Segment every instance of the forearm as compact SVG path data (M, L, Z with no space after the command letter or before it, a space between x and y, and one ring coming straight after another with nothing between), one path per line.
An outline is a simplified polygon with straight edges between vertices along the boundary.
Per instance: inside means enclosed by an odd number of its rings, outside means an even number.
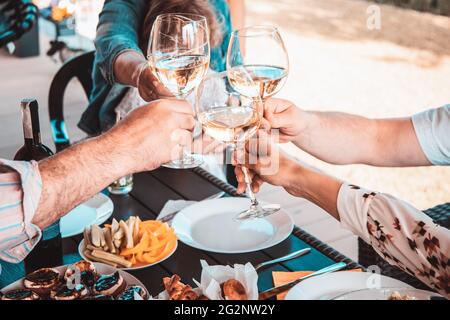
M243 0L228 0L230 11L231 16L232 24L234 30L243 28L245 25L245 1Z
M148 4L148 0L113 0L106 2L100 15L95 41L96 55L96 63L104 77L111 86L116 82L115 63L118 57L123 53L130 50L142 55L139 45L139 38L138 31L143 21ZM129 81L120 82L120 83L132 85Z
M89 140L65 150L49 158L39 162L39 169L42 181L42 191L38 207L35 214L32 223L43 229L64 215L76 206L100 191L116 179L128 173L130 169L125 152L121 152L122 147L111 141L109 135L105 135Z
M314 171L314 170L305 168L299 165L293 165L291 172L286 178L286 182L284 188L291 194L295 196L304 198L314 203L326 211L335 218L339 220L339 216L337 208L337 198L342 182L321 172Z
M353 115L335 112L317 112L303 111L299 115L298 123L305 124L300 133L294 140L294 144L303 150L320 159L329 163L338 164L363 163L369 158L371 153L370 148L371 143L375 140L376 132L376 127L373 121L366 118Z
M305 151L324 161L335 164L348 164L359 163L378 166L414 166L431 164L426 158L419 144L410 118L394 119L369 119L364 117L342 113L330 112L302 112L300 121L306 126L294 140L294 144Z
M147 61L142 53L130 50L128 50L118 55L114 62L113 69L114 67L114 75L117 82L126 85L137 87L140 71L144 68L148 67Z
M411 205L390 195L374 192L357 186L344 184L341 188L338 197L338 210L340 215L342 227L351 231L371 245L380 256L388 262L413 275L431 287L437 289L443 294L449 296L448 279L444 278L447 272L446 265L447 259L444 254L450 251L450 230L435 224L431 218Z

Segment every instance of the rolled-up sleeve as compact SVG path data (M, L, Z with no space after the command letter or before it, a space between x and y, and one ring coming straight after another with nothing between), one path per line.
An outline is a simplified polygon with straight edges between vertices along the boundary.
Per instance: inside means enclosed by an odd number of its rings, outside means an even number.
M6 166L13 170L4 173L0 173L0 259L8 262L17 263L23 260L39 241L42 234L40 228L31 223L38 205L41 194L42 185L37 162L12 161L0 159L0 166Z
M450 165L450 104L434 109L432 109L416 114L412 118L413 126L420 145L429 161L434 165Z
M445 296L450 298L450 230L435 224L431 218L409 204L390 195L379 193L344 183L341 187L338 196L337 205L342 227L350 230L372 246L378 254L388 262L413 275L429 286L435 289Z
M96 58L97 64L103 76L110 85L114 85L115 81L113 69L115 61L118 55L126 51L134 51L142 53L139 47L139 33L140 27L145 17L148 1L144 0L110 0L105 2L102 12L100 13L95 42L96 52Z

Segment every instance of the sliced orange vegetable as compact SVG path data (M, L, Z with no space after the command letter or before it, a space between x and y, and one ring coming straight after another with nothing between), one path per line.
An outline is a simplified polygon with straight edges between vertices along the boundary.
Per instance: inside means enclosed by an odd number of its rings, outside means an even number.
M145 263L152 264L162 260L168 256L173 250L175 247L177 242L176 238L168 242L161 253L155 256L151 255L152 254L147 253L143 255L143 259Z
M148 241L149 237L148 238L148 233L144 233L140 241L135 247L126 249L122 249L122 250L120 253L121 256L127 256L132 255L144 250L148 245Z

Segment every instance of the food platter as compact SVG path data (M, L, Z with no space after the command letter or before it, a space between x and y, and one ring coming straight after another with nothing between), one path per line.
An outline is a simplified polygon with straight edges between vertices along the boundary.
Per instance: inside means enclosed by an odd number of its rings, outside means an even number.
M156 220L150 220L142 221L137 217L130 217L127 221L121 220L117 222L114 218L111 224L106 225L102 228L98 226L94 225L84 231L84 238L79 244L78 249L80 256L87 261L95 261L109 264L117 268L125 270L136 270L146 268L162 262L171 256L176 250L178 246L178 240L173 229L166 223Z
M106 264L95 262L91 264L95 266L95 273L100 277L106 275L112 275L117 272L119 276L123 279L124 287L123 285L124 290L131 287L138 286L143 289L147 298L149 297L149 292L142 283L135 277L126 271L120 270ZM21 289L25 289L25 284L26 277L20 279L9 285L1 289L1 293L5 294L13 290ZM62 284L64 280L64 276L69 267L73 267L75 265L65 265L60 267L51 268L51 270L55 270L59 273L60 279L60 284ZM91 291L91 289L88 290Z

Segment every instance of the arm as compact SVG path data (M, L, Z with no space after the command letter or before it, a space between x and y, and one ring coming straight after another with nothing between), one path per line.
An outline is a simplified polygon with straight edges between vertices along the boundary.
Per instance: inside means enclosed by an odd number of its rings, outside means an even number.
M135 109L121 122L103 135L91 139L67 149L39 163L39 169L42 179L42 194L33 221L39 228L44 228L76 206L124 175L135 172L154 169L178 156L183 145L192 141L191 131L195 123L192 108L187 102L180 100L159 100L142 107Z
M419 143L410 118L396 119L372 119L348 114L333 112L315 112L303 111L287 100L279 99L269 99L266 103L264 116L270 123L272 128L279 129L281 141L291 141L303 150L324 161L336 164L346 164L359 163L380 166L417 166L430 164Z
M450 230L435 224L432 219L419 210L407 203L390 195L375 192L352 185L342 184L332 177L303 168L299 167L291 174L292 178L287 186L286 190L297 196L305 198L319 206L336 218L341 221L341 226L351 231L373 247L378 254L389 263L416 277L420 280L446 297L450 297L449 275L450 269L448 263L450 248Z
M162 97L167 97L172 95L157 80L149 67L148 62L139 46L139 31L145 17L148 1L144 0L111 0L106 2L100 15L95 42L96 52L96 60L100 70L107 81L110 85L117 83L138 88L140 96L146 101L152 101Z
M138 31L144 18L148 2L145 0L138 0L134 1L128 0L111 0L105 2L102 12L100 13L95 42L96 52L96 59L101 72L111 86L116 82L115 63L119 55L130 52L130 61L126 61L131 67L136 67L140 63L145 62L145 58L138 44L139 42ZM122 84L133 85L133 80L131 74L124 75L120 74L117 80Z
M230 8L230 12L232 23L233 28L234 30L243 28L245 25L245 12L246 14L245 5L245 0L228 0L228 3Z
M92 196L120 177L130 173L154 169L161 164L179 157L185 145L192 142L192 130L195 124L192 108L187 102L179 100L159 100L145 106L135 109L122 121L103 135L84 141L40 162L29 162L1 160L0 165L0 259L12 262L19 262L33 249L41 235L41 230L63 216L74 207Z
M269 158L263 157L258 164L249 166L253 171L254 180L256 184L253 189L257 190L263 181L284 187L292 195L304 198L318 205L337 219L341 221L341 226L351 231L373 246L376 252L388 262L413 275L445 296L450 297L448 254L450 250L450 230L437 225L424 213L405 202L389 195L374 192L353 185L349 185L327 175L305 167L281 154L274 158L272 153ZM264 170L267 166L273 167L273 161L277 161L279 168L276 173L267 175L263 174ZM243 175L239 168L236 170L240 191L244 190Z
M370 119L349 114L330 112L303 112L302 117L307 123L306 128L300 132L293 142L300 148L320 159L333 164L350 164L359 163L377 166L422 166L430 164L420 146L410 118L394 119Z

